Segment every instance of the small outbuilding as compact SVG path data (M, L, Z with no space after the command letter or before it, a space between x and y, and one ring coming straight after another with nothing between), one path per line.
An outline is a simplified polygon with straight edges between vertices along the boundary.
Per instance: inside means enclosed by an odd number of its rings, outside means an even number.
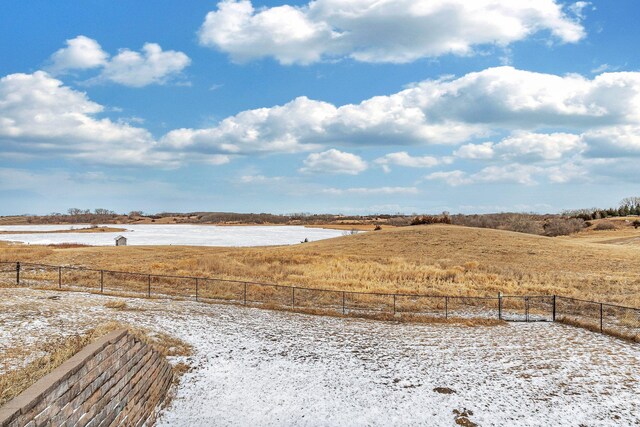
M118 246L126 246L127 244L127 238L121 235L115 238L115 245Z

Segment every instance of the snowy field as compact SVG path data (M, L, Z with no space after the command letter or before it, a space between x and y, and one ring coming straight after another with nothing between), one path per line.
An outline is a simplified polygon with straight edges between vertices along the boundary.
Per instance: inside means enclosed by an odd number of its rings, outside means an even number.
M174 401L160 414L159 426L197 426L220 425L324 426L405 425L456 426L456 412L467 416L459 419L460 425L505 426L640 426L640 346L568 326L548 323L520 323L494 327L407 324L314 316L241 307L163 300L125 299L132 311L119 311L103 307L105 303L118 298L84 294L22 289L0 289L0 354L12 354L11 349L22 347L27 350L43 340L84 330L101 321L118 320L170 333L193 345L196 353L184 360L194 368L183 376ZM11 366L23 364L21 360L4 360Z
M113 246L115 237L122 235L128 238L127 245L177 245L200 246L253 246L286 245L299 243L305 239L313 241L341 236L346 231L338 230L311 228L307 228L300 226L223 226L178 224L172 225L138 224L110 225L102 226L126 228L125 232L75 233L45 234L41 233L27 234L0 234L0 240L34 244L46 244L75 243L99 246ZM0 231L47 231L76 229L89 227L89 225L22 225L20 226L0 226Z

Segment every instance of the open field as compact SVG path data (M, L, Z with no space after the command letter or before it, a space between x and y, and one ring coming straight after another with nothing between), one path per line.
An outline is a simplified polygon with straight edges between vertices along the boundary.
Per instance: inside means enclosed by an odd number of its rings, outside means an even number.
M640 228L636 229L631 223L639 219L636 215L629 217L618 217L591 221L592 226L581 232L565 237L561 237L561 239L577 240L582 242L595 243L618 245L633 246L640 247ZM597 227L603 223L608 224L612 224L614 228L610 230L597 230Z
M406 324L314 316L224 305L212 305L183 301L128 299L73 293L3 288L0 292L0 348L4 356L21 347L31 355L41 342L57 337L67 337L112 320L145 328L152 333L165 332L192 345L192 356L170 356L172 363L187 363L192 369L183 376L173 403L161 414L158 426L205 425L393 425L398 424L490 426L518 425L539 426L628 426L640 424L640 380L637 367L640 362L640 350L637 345L559 324L513 324L489 327ZM25 362L16 357L13 367Z
M504 231L440 225L391 229L284 247L240 248L196 247L97 247L58 249L28 245L0 245L0 261L31 261L57 265L73 265L134 272L211 277L266 282L326 289L470 296L504 294L556 294L640 307L640 247L597 243L581 238L550 238Z

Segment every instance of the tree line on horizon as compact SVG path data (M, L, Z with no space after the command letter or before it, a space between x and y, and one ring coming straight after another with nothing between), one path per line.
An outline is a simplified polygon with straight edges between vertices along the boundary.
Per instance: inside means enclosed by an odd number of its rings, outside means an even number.
M618 207L605 209L595 208L572 210L564 212L565 215L570 217L582 219L588 221L613 217L640 216L640 197L627 197L620 202Z
M621 201L618 207L605 209L595 208L566 211L559 214L513 213L469 214L457 214L451 215L447 212L437 215L400 214L354 215L298 213L286 214L217 212L203 212L181 213L163 212L156 214L146 214L142 211L132 211L127 214L119 214L109 209L97 208L93 210L87 209L71 208L64 214L55 212L48 215L38 216L25 215L28 223L41 224L65 222L95 224L129 220L133 221L143 218L151 219L152 222L167 217L175 217L177 223L199 223L204 224L227 223L312 225L338 223L346 224L364 221L378 226L383 225L402 226L439 223L473 227L499 229L524 233L549 236L557 236L575 233L591 225L590 221L614 217L640 216L640 197L627 197ZM636 220L633 225L640 228L640 220ZM603 229L608 224L601 224Z

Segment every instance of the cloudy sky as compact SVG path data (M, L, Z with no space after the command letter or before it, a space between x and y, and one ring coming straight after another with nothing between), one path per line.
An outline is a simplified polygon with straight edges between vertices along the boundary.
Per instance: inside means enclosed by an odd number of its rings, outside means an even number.
M640 195L640 108L639 3L635 0L565 2L557 0L282 0L166 1L8 0L0 5L0 214L47 213L72 207L113 209L122 212L194 211L375 213L532 211L551 212L569 208L615 205L622 197Z

